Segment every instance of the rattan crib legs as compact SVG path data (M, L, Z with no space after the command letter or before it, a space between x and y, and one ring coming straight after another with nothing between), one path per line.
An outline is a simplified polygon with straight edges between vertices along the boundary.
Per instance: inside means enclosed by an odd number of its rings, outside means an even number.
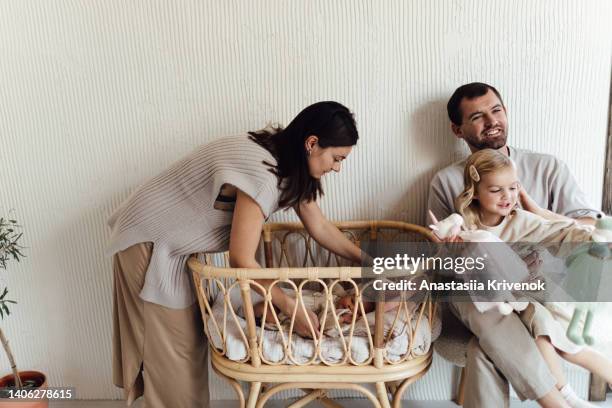
M212 368L220 377L228 381L238 396L240 408L262 408L269 398L273 395L284 390L294 388L299 388L307 394L289 406L292 408L300 408L313 401L318 399L321 404L326 408L341 408L343 406L328 398L326 388L332 389L337 388L352 389L363 393L373 403L376 408L386 408L390 407L387 391L387 385L383 382L376 383L378 399L370 392L365 388L356 384L341 384L301 383L288 383L278 384L274 386L270 384L262 385L262 382L251 382L248 400L246 404L243 392L239 382L223 374L213 364ZM398 401L406 388L412 381L405 380L403 385ZM393 408L400 407L395 405L395 397ZM396 394L400 389L396 387ZM384 391L381 394L381 386Z
M261 387L262 383L260 382L251 382L250 385L250 390L247 403L246 408L255 408L258 402Z
M377 382L376 384L376 388L378 399L382 407L383 408L390 408L389 397L388 399L387 389L384 382Z
M322 395L318 398L320 403L326 408L344 408L339 404L328 398L327 397L327 391L323 390L319 390L319 391L323 391ZM314 390L308 389L302 389L305 393L309 393Z
M403 394L409 385L410 385L419 379L426 374L427 370L426 370L417 374L412 377L406 379L400 384L395 393L393 397L392 408L401 408L401 401Z
M343 406L326 397L322 397L319 402L326 408L343 408Z
M213 364L212 367L216 374L230 383L230 384L236 393L238 397L239 402L239 406L240 408L244 408L245 406L245 400L242 388L239 382L221 373Z
M313 400L319 398L318 396L310 399L310 396L314 396L317 391L323 391L321 395L322 399L320 401L326 406L335 408L340 407L340 405L324 397L326 389L349 389L357 391L363 394L371 401L375 408L382 408L383 406L379 400L366 388L358 384L350 383L281 383L271 387L264 393L261 396L257 402L256 408L263 408L265 403L275 394L288 389L297 388L305 388L314 390L294 403L291 407L300 407ZM305 403L305 399L308 399Z
M320 389L316 389L309 392L304 396L295 402L289 405L288 408L301 408L311 402L320 398L324 397L326 393L325 390Z
M390 383L376 382L377 397L363 386L348 383L344 384L332 383L284 383L271 386L266 386L262 392L262 382L251 382L248 400L246 404L246 408L263 408L265 403L276 393L289 389L300 388L307 394L289 406L291 408L300 408L317 399L325 408L342 408L341 405L327 398L327 394L326 389L350 389L361 392L371 401L375 408L401 408L401 399L408 386L420 378L425 372L404 380L398 387L394 381ZM245 399L241 388L239 382L224 375L215 369L216 373L229 382L239 398L239 408L245 408ZM392 398L392 403L389 403L388 388L395 391L391 392Z
M251 382L249 395L246 404L246 408L263 408L265 403L276 393L289 389L302 387L302 390L307 394L287 407L292 408L300 408L317 399L325 408L342 408L342 406L326 397L327 394L326 389L350 389L361 392L371 401L375 408L401 408L401 399L408 386L420 378L424 373L420 373L413 377L406 379L398 386L393 381L393 385L382 382L376 383L377 397L364 387L356 384L347 383L343 384L335 383L331 384L327 383L283 383L268 387L262 392L262 382ZM229 382L238 395L240 408L245 408L245 401L243 393L238 381L232 379L215 370L220 376ZM391 389L395 388L394 392L391 392L392 397L392 403L390 403L387 391L389 384Z

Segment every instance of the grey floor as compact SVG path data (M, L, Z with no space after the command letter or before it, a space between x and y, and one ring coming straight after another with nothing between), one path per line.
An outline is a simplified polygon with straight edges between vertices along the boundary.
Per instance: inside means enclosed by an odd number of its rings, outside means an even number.
M121 401L67 401L65 402L50 402L49 407L54 408L122 408L126 405ZM438 401L405 401L404 407L417 408L448 408L459 407L452 402ZM339 400L338 402L347 407L356 408L369 408L372 406L367 400L352 400ZM211 408L226 408L238 407L238 404L234 401L212 401ZM535 403L531 402L522 403L517 400L511 403L511 408L535 408L539 406ZM265 407L275 408L279 408L287 406L287 401L277 400L272 400ZM600 407L612 408L612 394L609 394L606 402L592 403L597 406ZM323 408L323 406L315 402L307 406L314 408ZM141 408L142 404L138 402L132 408Z

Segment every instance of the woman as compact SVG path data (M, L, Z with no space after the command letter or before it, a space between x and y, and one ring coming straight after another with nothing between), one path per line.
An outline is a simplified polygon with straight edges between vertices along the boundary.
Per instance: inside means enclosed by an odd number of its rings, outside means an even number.
M200 148L136 190L109 219L112 232L109 252L114 254L114 383L123 388L128 405L143 394L146 407L186 407L202 406L208 402L206 354L206 340L185 263L191 253L229 250L231 267L258 268L255 256L264 221L277 209L293 207L310 235L322 246L339 255L356 262L361 260L361 251L324 217L315 199L323 193L319 178L331 171L338 171L359 138L353 116L347 108L337 102L319 102L306 108L284 129L268 129L243 135L219 139ZM290 314L296 302L275 286L271 301L283 312ZM309 335L308 318L317 331L319 323L315 314L299 312L296 318L295 329L299 334ZM266 286L270 281L259 281Z

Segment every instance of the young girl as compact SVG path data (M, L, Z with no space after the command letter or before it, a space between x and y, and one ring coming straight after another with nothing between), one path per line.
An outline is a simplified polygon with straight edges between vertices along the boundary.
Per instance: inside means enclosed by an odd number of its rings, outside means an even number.
M543 244L558 243L566 243L590 240L594 230L592 226L580 225L576 221L541 208L521 189L514 164L510 158L495 150L485 149L472 154L467 160L464 175L465 190L455 199L455 206L468 228L485 230L491 232L505 242L535 242ZM612 360L587 346L577 346L567 338L562 327L540 303L532 302L527 309L519 314L534 338L538 347L557 382L556 386L571 407L594 407L594 405L578 398L565 379L558 356L604 378L607 382L612 384ZM525 209L518 208L519 197Z

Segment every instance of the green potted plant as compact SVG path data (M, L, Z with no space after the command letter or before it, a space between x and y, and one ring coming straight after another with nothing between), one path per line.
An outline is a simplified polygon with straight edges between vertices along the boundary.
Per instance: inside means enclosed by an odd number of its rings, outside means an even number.
M41 394L40 389L46 389L46 376L42 373L34 371L18 371L9 343L4 333L0 325L0 341L10 363L12 374L0 378L0 408L39 408L48 407L47 398L39 398ZM11 261L19 262L24 255L21 251L23 247L19 244L22 234L20 226L16 220L0 217L0 270L7 270L7 264ZM9 306L17 302L7 298L8 288L0 283L0 316L2 320L11 314ZM30 391L30 399L35 395L36 400L23 401L23 398L27 398Z

